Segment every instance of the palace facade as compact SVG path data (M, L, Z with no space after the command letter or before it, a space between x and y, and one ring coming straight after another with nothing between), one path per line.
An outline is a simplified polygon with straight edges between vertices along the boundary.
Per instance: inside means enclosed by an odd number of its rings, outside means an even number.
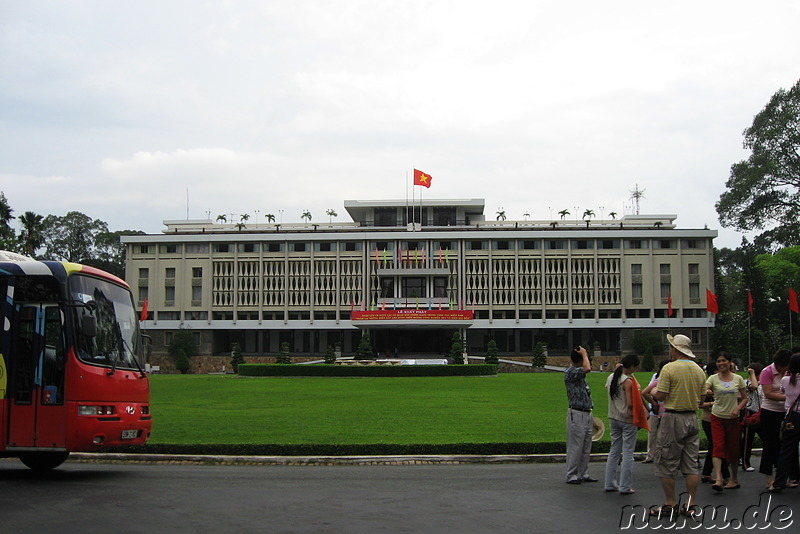
M163 234L123 236L127 249L126 278L141 306L148 301L148 320L142 324L154 341L154 354L163 354L177 328L191 328L203 355L229 356L233 342L238 342L247 356L274 356L287 341L293 356L322 357L330 345L344 356L354 355L364 330L368 330L377 356L436 357L449 353L454 331L464 334L469 355L485 355L488 340L495 339L502 357L529 357L536 343L545 341L550 356L567 354L578 343L606 356L630 352L633 333L642 330L688 334L701 354L706 350L708 329L714 326L714 316L706 312L706 289L713 291L713 230L676 228L674 215L627 215L619 219L530 221L486 220L483 199L425 200L411 208L403 201L344 201L352 222L264 223L221 223L208 220L164 221Z

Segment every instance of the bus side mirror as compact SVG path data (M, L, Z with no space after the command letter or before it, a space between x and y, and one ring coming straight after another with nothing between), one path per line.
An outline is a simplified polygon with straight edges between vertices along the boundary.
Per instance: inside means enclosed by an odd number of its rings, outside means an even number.
M86 314L82 316L81 322L81 326L82 334L86 337L92 338L97 336L97 321L95 316Z

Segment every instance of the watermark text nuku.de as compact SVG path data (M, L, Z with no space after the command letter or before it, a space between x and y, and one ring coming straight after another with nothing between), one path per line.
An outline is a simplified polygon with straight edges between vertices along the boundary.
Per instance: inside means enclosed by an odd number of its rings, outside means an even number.
M772 501L772 495L766 492L759 495L759 502L737 512L724 505L691 506L687 493L682 493L676 507L659 512L660 506L629 505L623 506L619 526L620 530L665 529L698 529L709 530L713 529L758 530L770 529L781 530L788 528L793 524L793 510L787 505L775 505Z

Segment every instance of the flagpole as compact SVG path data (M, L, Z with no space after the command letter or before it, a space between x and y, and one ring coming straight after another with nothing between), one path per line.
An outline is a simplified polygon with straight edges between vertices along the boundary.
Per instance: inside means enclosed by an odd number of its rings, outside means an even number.
M408 219L408 206L409 208L408 196L409 182L408 178L409 176L407 170L406 172L406 176L405 191L406 201L405 210L406 222Z

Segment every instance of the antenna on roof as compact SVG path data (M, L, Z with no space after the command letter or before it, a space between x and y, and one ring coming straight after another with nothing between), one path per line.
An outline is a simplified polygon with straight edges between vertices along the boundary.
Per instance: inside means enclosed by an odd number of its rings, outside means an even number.
M636 183L635 188L632 192L631 190L631 195L630 199L634 201L633 202L635 207L635 215L639 215L640 211L639 204L639 199L645 198L644 193L645 189L639 190Z

